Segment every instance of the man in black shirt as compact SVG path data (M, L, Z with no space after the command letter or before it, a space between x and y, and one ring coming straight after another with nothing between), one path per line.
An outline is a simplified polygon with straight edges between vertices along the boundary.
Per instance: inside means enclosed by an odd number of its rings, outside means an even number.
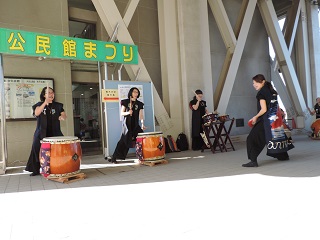
M319 119L320 117L320 97L316 98L316 104L314 106L314 110L312 111L311 112L310 108L308 108L311 115L317 114L316 115L316 119Z

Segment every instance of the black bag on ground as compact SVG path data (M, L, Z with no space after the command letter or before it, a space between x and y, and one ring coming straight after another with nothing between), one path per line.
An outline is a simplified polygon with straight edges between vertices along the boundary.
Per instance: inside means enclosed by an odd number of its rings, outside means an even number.
M165 153L171 153L172 151L169 145L168 139L165 137L164 136L165 148Z
M187 137L184 133L180 133L177 138L177 139L176 143L178 148L182 151L185 151L189 149L189 146L188 142Z

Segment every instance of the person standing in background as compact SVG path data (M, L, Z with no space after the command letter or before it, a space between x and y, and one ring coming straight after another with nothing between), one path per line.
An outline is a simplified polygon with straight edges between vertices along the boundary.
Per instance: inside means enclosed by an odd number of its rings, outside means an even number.
M202 117L207 113L206 105L206 101L202 100L203 96L203 92L199 89L195 91L195 95L191 101L190 100L189 106L192 111L192 150L196 151L202 149L204 143L200 133L203 132L202 125L204 121Z
M138 100L140 93L139 89L133 86L128 93L128 98L121 101L121 116L123 116L122 129L122 133L119 141L118 142L113 154L111 157L105 157L108 161L116 164L118 159L125 159L128 153L130 147L132 147L132 142L135 142L137 135L145 130L143 112L144 104ZM139 124L139 120L141 121L141 128Z
M320 97L317 97L316 100L316 104L314 106L314 110L311 111L311 110L312 109L308 108L310 114L312 115L316 114L316 119L319 119L320 117Z

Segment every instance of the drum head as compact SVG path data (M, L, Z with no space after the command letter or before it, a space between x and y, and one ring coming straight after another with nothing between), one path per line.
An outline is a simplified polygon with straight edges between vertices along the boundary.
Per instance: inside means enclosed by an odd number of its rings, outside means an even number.
M164 133L160 132L147 132L143 133L138 133L138 136L142 136L157 135L161 135Z
M41 141L46 142L58 142L73 141L78 140L78 137L74 136L58 136L56 137L51 137L43 138L43 140Z

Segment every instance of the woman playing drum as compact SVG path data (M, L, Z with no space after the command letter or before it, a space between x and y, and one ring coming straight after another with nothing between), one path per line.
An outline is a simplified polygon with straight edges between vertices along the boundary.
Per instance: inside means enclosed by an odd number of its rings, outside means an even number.
M113 163L117 163L116 159L125 159L132 144L132 142L135 142L137 135L145 129L144 125L144 121L143 112L144 104L136 99L138 99L140 95L140 92L138 88L132 87L129 91L128 95L128 99L121 100L121 116L124 116L123 121L122 132L121 137L117 144L116 148L112 157L108 157L107 160ZM141 128L139 123L139 119L141 122Z
M33 111L33 115L37 118L37 124L33 139L32 149L25 169L27 171L32 172L30 176L35 176L40 174L40 168L39 153L41 145L39 141L46 137L63 136L60 126L60 121L66 119L66 115L62 105L64 104L54 101L54 90L50 87L44 87L40 94L40 99L41 101L32 106Z

